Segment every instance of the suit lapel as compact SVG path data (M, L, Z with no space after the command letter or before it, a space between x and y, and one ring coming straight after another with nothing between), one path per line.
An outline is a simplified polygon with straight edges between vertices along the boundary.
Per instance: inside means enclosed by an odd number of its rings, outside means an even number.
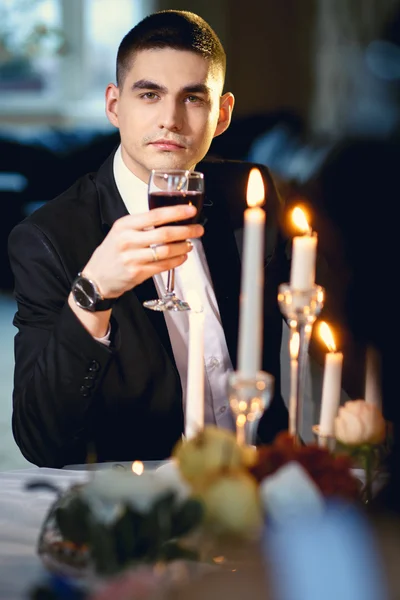
M197 169L205 173L206 191L203 213L203 219L205 230L202 240L218 305L230 357L234 368L236 368L237 352L241 264L233 227L230 222L230 215L227 205L225 193L221 184L220 180L216 180L208 169L208 165L201 163Z
M99 208L101 217L104 236L108 234L114 222L118 219L128 214L126 207L120 195L114 179L113 166L114 152L105 162L99 170L96 176L96 185L99 197ZM143 318L148 320L152 325L160 339L172 362L175 366L175 361L164 316L163 313L146 309L142 306ZM141 305L145 300L156 299L158 296L152 277L132 290L124 294L124 299L131 302L134 296L138 299Z

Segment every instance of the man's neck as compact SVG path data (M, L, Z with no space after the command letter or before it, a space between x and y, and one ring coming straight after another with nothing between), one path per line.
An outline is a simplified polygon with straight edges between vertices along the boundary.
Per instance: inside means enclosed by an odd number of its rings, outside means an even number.
M147 185L149 181L150 176L150 172L146 169L137 165L133 164L129 156L121 143L121 156L124 163L127 168L139 179Z

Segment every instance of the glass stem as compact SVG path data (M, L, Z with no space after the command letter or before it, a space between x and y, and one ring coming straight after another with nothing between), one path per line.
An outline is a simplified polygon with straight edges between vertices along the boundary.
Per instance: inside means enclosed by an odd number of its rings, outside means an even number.
M167 280L166 295L169 296L174 296L174 284L175 276L174 277L175 271L176 270L172 269L170 271L169 269L167 276Z
M302 418L303 414L304 400L308 359L308 350L312 329L312 325L308 323L296 322L294 327L291 330L292 333L297 332L299 336L299 342L298 361L293 361L292 368L289 419L289 430L297 445L301 445Z
M246 428L245 430L246 423L246 419L243 414L239 414L237 417L236 422L236 426L237 442L239 446L245 446L246 444Z

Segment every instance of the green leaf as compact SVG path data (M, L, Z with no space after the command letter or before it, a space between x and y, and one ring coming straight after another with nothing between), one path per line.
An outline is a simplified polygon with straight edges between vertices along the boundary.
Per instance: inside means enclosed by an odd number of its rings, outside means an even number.
M140 537L139 541L147 560L151 561L156 559L162 544L171 539L172 528L171 524L175 501L175 494L169 492L156 500L149 512L143 516L139 532Z
M118 560L115 544L115 537L112 531L102 524L96 523L91 523L90 530L90 549L96 572L103 575L112 575L118 572L123 566Z
M180 506L173 517L171 537L176 538L185 535L200 525L203 520L205 512L203 503L196 499L188 499L184 504Z
M90 518L90 510L87 504L78 496L76 495L61 503L54 509L54 516L58 527L64 539L72 542L77 545L81 545L88 542L89 536L88 526Z
M118 561L122 564L132 560L141 558L142 549L140 548L139 539L139 534L142 518L140 514L134 511L131 507L127 506L122 516L117 520L112 529L112 532L115 538L116 554L117 552Z

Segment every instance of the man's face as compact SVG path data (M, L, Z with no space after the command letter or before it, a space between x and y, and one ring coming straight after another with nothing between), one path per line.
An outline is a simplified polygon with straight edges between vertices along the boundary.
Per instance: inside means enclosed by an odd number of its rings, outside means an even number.
M212 68L207 60L193 52L165 48L136 52L121 89L109 84L106 94L108 118L120 131L123 158L130 170L147 183L151 169L164 168L191 169L202 159L207 152L214 136L220 134L228 127L233 103L233 95L225 94L221 99L222 76L217 70Z

